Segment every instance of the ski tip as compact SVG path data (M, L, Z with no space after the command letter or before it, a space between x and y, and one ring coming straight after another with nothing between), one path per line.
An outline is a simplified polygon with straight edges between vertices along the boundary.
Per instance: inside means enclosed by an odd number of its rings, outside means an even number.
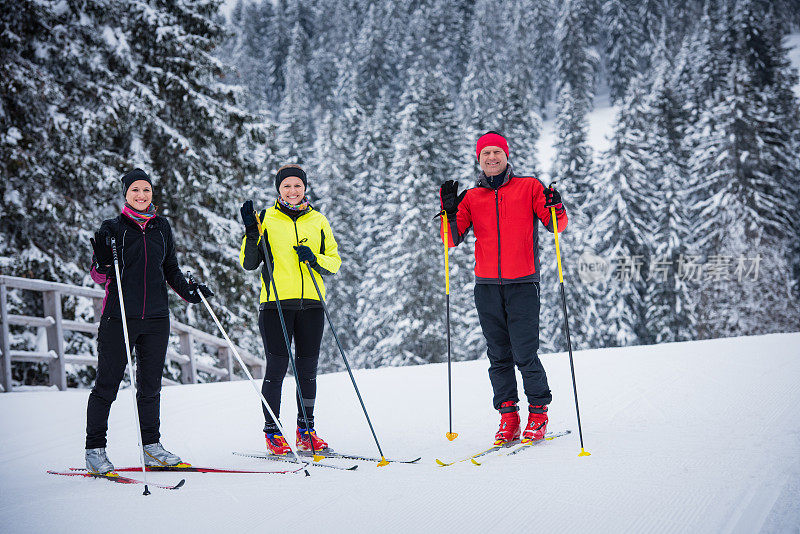
M447 434L446 432L446 437L449 441L453 441L454 440L458 437L458 433L456 433L448 432Z
M470 460L473 465L479 466L482 464L473 458L470 459Z
M407 462L413 464L419 462L422 458L423 457L418 457L414 459Z
M174 489L178 489L182 487L185 483L185 479L181 479L174 487Z
M439 459L435 459L436 463L440 466L448 466L453 464L451 463L446 463L442 461Z
M351 471L355 471L358 467L358 465L353 465L352 467L346 468L346 470Z

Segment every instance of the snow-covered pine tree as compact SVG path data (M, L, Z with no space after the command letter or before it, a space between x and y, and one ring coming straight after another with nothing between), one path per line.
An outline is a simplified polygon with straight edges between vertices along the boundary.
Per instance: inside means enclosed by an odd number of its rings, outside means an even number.
M671 57L665 35L656 49L655 58L649 62L653 68L645 110L644 124L648 124L650 129L646 139L645 155L646 171L645 195L655 196L656 202L647 222L651 232L648 248L650 270L647 274L647 289L645 297L647 336L644 342L656 343L696 339L696 304L697 286L695 282L680 275L676 270L682 257L686 257L691 239L691 221L686 215L690 200L685 193L690 182L688 163L690 152L684 142L689 121L680 92L679 81L686 62L685 56L679 55L676 61Z
M637 23L635 6L640 3L636 0L609 0L603 3L601 25L604 30L602 34L605 62L609 88L610 102L614 104L619 102L623 99L631 81L639 73L639 56L644 38L640 31Z
M367 259L356 251L364 237L363 205L367 203L369 185L363 182L364 163L355 155L359 152L356 144L359 130L369 113L359 104L369 100L366 96L370 86L368 73L364 72L365 78L358 77L354 62L357 58L355 43L348 43L342 48L351 52L337 60L339 71L335 91L331 98L335 112L326 114L323 130L318 133L313 162L315 168L325 182L325 191L321 204L336 234L343 263L338 273L330 281L329 301L335 327L345 349L349 351L355 348L358 341L356 337L357 299ZM326 339L323 352L332 365L338 365L338 350L329 335Z
M357 91L355 96L358 100L358 104L366 113L370 113L375 105L382 88L387 87L390 83L393 72L390 66L390 60L386 54L386 44L383 38L383 15L380 5L370 4L353 47L353 74Z
M400 208L391 203L392 194L397 185L395 177L387 170L391 168L397 124L397 120L389 111L389 88L383 88L375 105L372 115L362 122L355 145L354 158L361 165L356 177L360 192L359 197L363 200L359 209L362 223L358 229L356 240L356 254L361 260L360 282L355 300L356 319L353 326L358 345L356 352L361 365L365 365L382 335L373 328L383 313L383 302L385 298L379 290L392 276L379 261L375 261L376 253L384 250L386 240L398 234L394 221L389 215Z
M581 216L581 211L591 189L591 181L588 174L592 159L592 150L587 141L587 115L593 105L595 74L598 59L596 52L589 46L589 37L585 32L585 20L588 10L585 0L569 0L562 4L556 29L557 55L557 80L556 157L551 174L560 182L560 187L567 197L573 216Z
M720 262L720 258L762 258L761 277L749 284L723 277L708 277L700 294L703 337L786 330L796 328L798 313L796 304L785 299L791 286L790 261L782 251L790 250L796 238L794 217L788 212L797 202L795 198L798 155L796 151L797 103L791 87L797 83L796 74L789 68L776 21L768 3L746 0L728 8L723 14L719 31L726 35L732 51L723 84L719 86L689 133L694 151L690 162L697 209L694 214L695 244L706 256ZM762 311L769 309L770 321L761 320Z
M348 173L347 150L341 136L348 137L347 133L339 130L341 123L334 120L332 113L327 113L318 130L311 161L308 168L310 178L319 185L313 188L312 203L329 221L337 241L342 262L340 269L335 275L326 277L326 300L336 332L346 351L353 350L355 343L353 324L356 320L354 303L359 281L359 258L354 251L357 244L355 238L358 228L358 215L350 209L353 204L347 200L352 196L352 186ZM330 329L326 327L323 341L319 366L320 371L343 370L343 364Z
M241 19L237 21L232 16L232 24L239 25L234 38L242 43L233 50L228 60L235 66L243 84L248 88L248 106L252 109L267 109L279 104L283 89L283 59L277 52L281 43L288 40L284 28L279 28L272 0L262 0L246 4L242 11Z
M519 27L527 29L528 52L531 63L531 83L537 112L546 119L546 108L552 97L555 86L555 26L557 15L556 4L551 0L539 0L521 3L525 7L525 11L516 10L521 22Z
M477 0L470 31L470 52L464 76L461 83L458 99L458 114L462 128L460 139L460 152L464 154L474 153L475 143L480 135L489 130L494 130L503 133L504 116L506 112L500 97L508 78L505 59L498 52L508 50L509 41L506 32L497 31L497 11L503 12L508 6L505 0L499 3L488 0ZM471 176L473 169L473 161L461 163L458 175L463 176Z
M589 228L590 217L584 210L592 188L591 168L592 164L592 151L587 140L587 115L592 106L597 55L589 44L589 37L586 32L586 19L590 10L584 0L569 0L561 5L555 30L556 56L556 107L555 128L557 139L555 145L556 153L550 174L558 183L557 188L562 194L569 218L569 227L561 237L561 250L565 270L577 264L578 252ZM561 332L563 318L555 311L561 308L557 274L551 278L543 277L541 284L542 308L553 312L543 315L542 328L546 340L555 340L556 347L567 348ZM573 286L577 279L565 274L572 283L567 282L568 298L571 309L584 307L583 303L578 301L572 296ZM542 254L555 255L555 250L548 251L550 236L543 238ZM576 347L581 347L582 339L579 331L573 341Z
M306 76L315 113L314 119L318 124L323 120L326 111L332 112L335 119L338 114L337 86L343 68L341 58L350 58L362 23L364 9L359 0L317 0L308 6L314 21L314 32L309 42L309 57Z
M438 223L431 218L438 210L438 186L451 175L458 153L451 142L457 135L451 82L445 78L435 55L421 55L408 73L409 84L401 100L400 124L389 174L395 179L386 201L383 217L391 231L373 253L370 264L381 276L373 288L373 298L364 310L366 315L374 318L373 327L375 343L369 352L359 353L361 366L398 365L442 360L445 353L444 347L443 294L438 289L442 284L441 242L438 236ZM409 32L437 44L437 35L426 30L432 7L417 9Z
M306 55L311 51L307 48L308 43L312 40L316 32L315 24L316 19L313 7L309 4L314 3L310 0L284 0L286 25L285 27L294 29L298 23L303 36L303 45L307 47L303 49L303 54ZM297 43L293 34L289 45Z
M498 125L499 129L507 138L513 149L513 168L521 175L539 175L539 167L536 155L536 146L541 130L541 119L536 110L535 57L530 54L533 44L531 28L535 28L536 20L529 17L534 11L530 2L513 2L507 21L509 64L513 66L505 72L503 84L498 90L499 102L503 112L501 121Z
M244 275L236 268L237 227L231 195L256 168L254 145L266 141L266 129L236 105L235 90L220 83L222 65L209 54L223 39L223 28L217 22L218 1L207 1L184 5L89 1L76 4L53 2L3 4L2 129L4 133L0 147L3 177L2 256L12 259L2 269L6 273L88 285L91 250L88 239L103 219L117 214L123 200L119 178L126 169L140 165L153 175L158 212L168 217L175 233L179 260L216 290L220 316L245 346L252 346L253 334L240 328L250 303ZM176 299L174 311L179 318L213 328L203 315L196 316ZM39 304L23 299L16 313L36 314ZM83 319L91 318L91 310L83 310Z
M612 275L606 283L584 284L569 295L576 304L576 337L580 339L582 333L590 346L622 346L640 343L647 338L644 302L649 251L651 214L659 209L659 195L650 190L647 183L649 163L645 101L646 83L639 76L630 88L617 117L611 148L602 155L602 163L598 171L598 181L583 212L591 215L585 241L586 249L612 262ZM576 283L580 279L573 275Z
M314 136L313 125L311 113L311 99L306 77L306 67L307 59L305 53L307 47L306 35L300 23L296 21L291 32L291 43L284 67L284 92L278 111L277 143L279 157L286 163L292 163L303 164L309 162Z

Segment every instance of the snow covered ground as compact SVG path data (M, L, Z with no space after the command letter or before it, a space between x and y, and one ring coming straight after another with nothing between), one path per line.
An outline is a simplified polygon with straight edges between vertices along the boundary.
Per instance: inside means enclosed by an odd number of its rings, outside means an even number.
M423 456L421 464L380 467L362 462L354 473L312 468L312 476L184 474L187 484L177 492L154 489L151 496L141 497L141 487L45 474L45 469L82 465L87 391L31 391L0 395L0 532L81 532L112 528L117 532L211 531L314 532L536 532L800 532L800 333L577 352L575 358L586 448L593 455L580 458L568 359L563 353L542 356L554 394L550 430L572 429L575 434L548 442L514 458L494 458L479 467L466 463L447 468L437 467L434 458L455 458L486 446L496 429L497 415L491 407L486 359L453 365L456 441L447 441L446 365L359 370L356 376L385 452L388 457ZM280 464L233 456L230 451L262 448L260 407L248 383L238 382L164 388L162 403L163 443L197 465L271 469ZM332 445L344 451L375 454L374 445L346 373L319 377L318 430ZM118 466L137 464L138 456L128 390L121 392L111 414L109 453ZM285 421L292 421L291 380L287 380L284 393ZM153 481L175 482L181 477L173 473L151 474Z

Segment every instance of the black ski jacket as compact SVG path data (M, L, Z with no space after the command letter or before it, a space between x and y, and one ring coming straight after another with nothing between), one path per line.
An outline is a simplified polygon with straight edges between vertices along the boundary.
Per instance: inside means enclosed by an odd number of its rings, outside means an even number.
M102 223L100 231L116 239L126 317L144 319L170 316L166 284L170 285L176 293L188 302L191 298L191 286L182 275L177 261L172 231L168 222L164 217L156 216L147 222L144 229L124 214L120 214L117 218L106 220ZM104 285L106 292L103 305L103 317L121 317L114 265L105 270L94 260L90 272L94 281Z

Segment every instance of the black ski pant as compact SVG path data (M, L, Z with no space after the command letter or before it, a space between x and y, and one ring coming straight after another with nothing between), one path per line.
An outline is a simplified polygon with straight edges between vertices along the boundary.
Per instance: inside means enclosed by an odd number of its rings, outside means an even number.
M501 285L475 284L474 290L475 302L482 330L488 346L489 374L494 394L493 405L498 410L503 402L511 401L518 402L517 383L514 368L515 364L520 371L527 400L532 405L548 405L552 399L544 368L537 354L539 343L539 318L540 304L538 283L522 283Z
M136 395L143 446L160 441L160 401L161 381L170 331L169 317L146 319L127 318L128 335L132 350L132 357L136 359ZM100 322L97 341L98 364L95 384L89 396L87 411L87 426L86 449L105 448L107 443L106 437L110 408L117 396L120 384L126 372L127 359L121 318L103 316Z
M296 396L298 414L297 419L298 427L305 428L301 404L304 404L309 424L313 429L313 419L316 394L316 378L320 347L324 326L324 310L320 307L300 309L282 309L290 343L294 343L297 378L303 398ZM276 416L280 418L280 411L282 384L289 365L289 356L277 309L266 308L261 310L259 316L259 324L266 355L266 369L262 387L262 393ZM278 428L266 408L262 406L265 419L265 432L274 432Z

